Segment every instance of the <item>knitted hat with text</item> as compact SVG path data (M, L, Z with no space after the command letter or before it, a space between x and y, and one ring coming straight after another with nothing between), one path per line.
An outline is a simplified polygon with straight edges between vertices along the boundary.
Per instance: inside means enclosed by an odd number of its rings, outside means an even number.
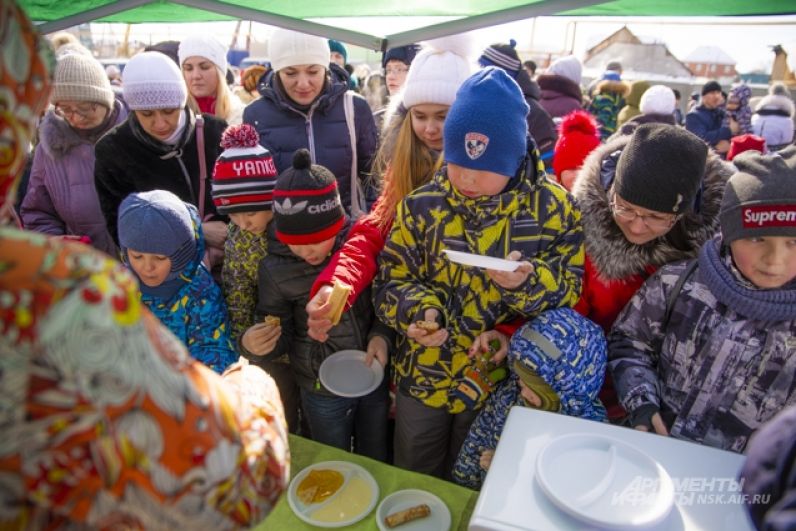
M274 221L277 238L283 243L290 245L305 245L319 243L336 236L344 225L345 214L338 191L336 178L326 167L311 164L311 155L307 149L299 149L294 154L292 167L282 172L278 177L274 191Z
M273 201L273 191L278 174L271 153L259 144L259 136L255 128L247 123L228 127L222 136L221 145L224 149L214 165L211 194L218 213L223 215L244 212L271 211Z

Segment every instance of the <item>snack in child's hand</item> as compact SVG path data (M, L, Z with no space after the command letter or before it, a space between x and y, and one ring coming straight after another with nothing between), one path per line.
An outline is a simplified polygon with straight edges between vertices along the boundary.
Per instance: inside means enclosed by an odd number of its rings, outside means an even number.
M274 316L270 315L266 315L264 319L264 323L269 326L279 326L281 322L279 317Z
M329 315L329 319L332 323L333 326L337 325L341 318L349 295L353 288L347 284L334 280L333 289L329 296L328 301L331 309Z
M435 321L419 320L414 323L417 327L429 333L433 333L440 329L440 325Z
M420 504L392 514L385 517L384 522L387 527L393 528L417 519L428 517L431 513L430 507L426 504Z

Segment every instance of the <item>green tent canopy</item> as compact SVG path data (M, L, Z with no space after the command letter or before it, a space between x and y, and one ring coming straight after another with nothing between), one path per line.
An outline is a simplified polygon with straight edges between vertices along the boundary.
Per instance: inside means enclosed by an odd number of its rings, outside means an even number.
M225 0L47 0L18 0L32 20L42 23L40 29L47 33L86 22L153 23L205 22L244 19L329 37L376 50L508 22L538 16L707 16L780 15L796 13L796 2L789 0L497 0ZM392 35L382 36L365 34L306 20L353 16L458 17L454 20Z

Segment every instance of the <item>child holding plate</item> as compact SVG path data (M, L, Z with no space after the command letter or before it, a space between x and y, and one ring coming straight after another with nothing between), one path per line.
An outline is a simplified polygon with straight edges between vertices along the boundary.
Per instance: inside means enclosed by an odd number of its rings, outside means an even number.
M379 259L380 270L375 281L377 316L401 334L396 361L397 398L396 403L395 465L441 477L450 477L451 467L471 424L490 389L480 378L471 378L476 362L468 356L472 346L497 325L519 318L528 319L547 309L574 305L579 295L584 255L580 215L564 188L548 180L527 132L527 107L518 84L499 68L489 67L469 77L460 88L446 118L443 137L446 165L425 185L412 192L398 206L389 239ZM520 261L516 271L493 271L450 262L444 249Z
M359 297L352 311L346 312L329 332L329 338L323 344L308 336L306 307L314 280L344 240L351 224L343 209L334 175L325 167L311 164L309 150L301 149L295 153L292 167L279 174L273 193L274 220L266 228L268 251L258 268L258 294L254 320L256 324L244 333L240 342L242 354L257 365L287 354L300 391L302 412L306 414L312 437L316 441L349 451L353 435L355 452L383 461L387 458L387 379L383 379L376 388L359 396L339 396L321 382L319 371L323 362L335 353L344 350L368 350L376 353L374 364L387 365L388 347L393 341L392 331L375 320L370 296Z

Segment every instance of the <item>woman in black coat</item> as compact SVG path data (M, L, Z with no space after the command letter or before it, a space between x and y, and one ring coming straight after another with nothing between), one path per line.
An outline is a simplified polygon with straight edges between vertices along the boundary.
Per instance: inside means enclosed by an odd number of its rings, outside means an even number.
M194 204L202 214L202 226L207 247L223 250L226 233L226 225L223 218L218 216L212 201L208 179L220 150L220 140L227 123L210 115L196 115L186 106L187 90L181 73L172 60L159 52L144 52L131 59L123 72L123 96L131 112L126 120L103 137L96 145L95 182L101 208L111 234L118 245L117 220L119 204L130 193L161 189L170 191L184 201Z

